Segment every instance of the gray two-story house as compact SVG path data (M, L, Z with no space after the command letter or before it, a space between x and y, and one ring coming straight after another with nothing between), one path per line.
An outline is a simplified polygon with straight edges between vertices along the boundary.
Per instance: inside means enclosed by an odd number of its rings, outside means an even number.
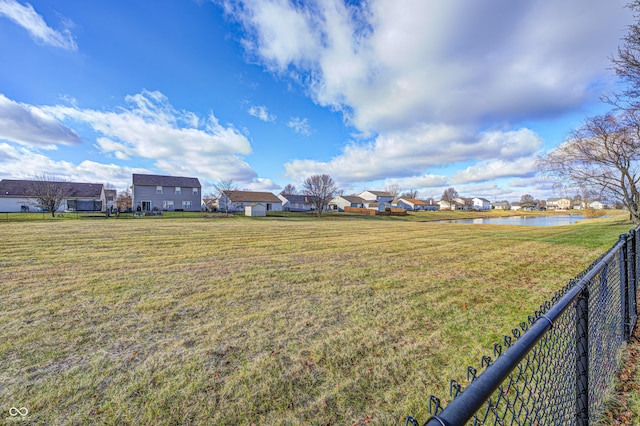
M201 208L201 185L198 179L193 177L184 177L138 174L133 174L132 201L132 207L134 211L148 212L155 211L199 211Z

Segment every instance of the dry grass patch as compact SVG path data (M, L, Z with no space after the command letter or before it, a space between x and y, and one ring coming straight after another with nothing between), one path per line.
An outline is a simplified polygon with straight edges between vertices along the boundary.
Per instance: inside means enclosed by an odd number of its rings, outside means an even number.
M7 419L10 406L28 407L30 422L51 424L350 424L365 420L379 424L399 423L407 414L426 419L428 394L448 395L448 379L462 380L466 364L475 363L497 341L563 284L610 246L630 226L615 217L584 224L553 228L451 225L385 219L237 220L213 221L209 219L100 221L52 221L0 224L0 289L2 293L0 341L0 419Z

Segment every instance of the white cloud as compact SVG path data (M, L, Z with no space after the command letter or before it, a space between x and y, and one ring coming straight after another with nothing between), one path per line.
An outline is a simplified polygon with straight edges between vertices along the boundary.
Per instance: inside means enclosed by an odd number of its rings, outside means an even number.
M286 0L240 1L228 0L227 9L246 29L244 45L270 69L289 73L307 85L317 103L342 110L361 132L383 132L413 126L418 122L437 122L458 123L490 118L501 120L525 116L554 114L581 105L594 91L593 81L610 77L608 56L617 48L622 29L620 23L631 18L622 1L610 3L590 2L586 8L581 0L511 2L446 0L431 2L419 0L375 0L347 6L340 0L290 2Z
M2 139L26 145L38 146L41 148L54 149L57 144L73 145L82 143L79 136L71 129L61 124L50 115L41 109L28 105L15 102L0 94L0 139Z
M615 80L610 68L609 56L614 53L626 28L634 20L622 0L606 3L593 1L571 0L518 2L485 0L470 2L462 0L371 0L364 2L346 2L342 0L317 0L304 2L284 0L220 0L231 17L244 26L243 44L249 53L269 70L299 82L316 103L342 113L346 123L352 125L363 139L344 146L340 154L329 160L297 159L285 164L286 176L297 182L312 173L328 173L344 185L385 180L414 179L433 174L433 168L464 162L472 165L451 179L455 182L480 182L498 177L530 176L534 172L526 159L542 147L542 140L523 124L558 118L578 110L583 111Z
M48 173L66 180L101 183L111 182L118 188L124 189L130 185L132 173L150 173L150 171L142 168L126 167L114 164L107 164L86 160L78 164L68 161L56 161L45 155L31 150L26 146L16 146L6 143L0 143L0 153L4 153L7 158L0 157L0 178L21 179L32 179L43 173Z
M0 0L0 16L3 15L28 31L32 38L38 42L47 45L68 50L77 51L77 45L68 27L71 21L65 20L65 24L67 28L57 31L48 26L41 15L39 15L29 3L23 5L14 0Z
M466 132L463 128L444 125L420 125L406 131L386 133L377 137L374 141L362 144L346 145L341 154L326 162L310 160L296 160L285 164L286 175L296 181L301 181L306 176L318 173L328 173L340 182L363 182L372 180L418 176L430 168L465 161L486 161L500 157L501 161L513 160L534 154L543 145L541 140L531 129L521 129L513 131L494 131L481 133L478 137ZM475 169L470 169L469 178Z
M276 120L276 116L268 113L266 106L251 106L248 111L249 114L265 122L273 122Z
M256 178L252 182L242 185L243 189L251 191L276 191L282 188L272 180L267 178Z
M487 181L500 178L509 177L529 177L534 175L537 171L535 157L523 157L513 161L495 160L482 161L459 172L458 172L449 180L453 184L479 182Z
M237 181L252 181L257 175L240 156L250 154L252 149L246 137L233 127L221 125L212 113L204 119L191 112L178 110L172 106L166 96L159 92L144 91L138 94L125 97L127 106L115 111L102 111L62 105L39 108L43 111L59 120L76 122L88 125L99 135L95 145L103 154L112 155L121 160L136 158L144 158L156 160L155 166L167 173L197 175L205 178L220 179L232 178Z
M389 184L397 184L403 191L411 189L422 190L433 188L440 188L446 186L448 183L448 179L446 176L433 174L425 174L427 175L417 176L401 179L386 180L383 186L387 186Z
M294 130L295 132L304 136L309 136L311 133L311 128L307 118L292 117L287 124L288 127Z

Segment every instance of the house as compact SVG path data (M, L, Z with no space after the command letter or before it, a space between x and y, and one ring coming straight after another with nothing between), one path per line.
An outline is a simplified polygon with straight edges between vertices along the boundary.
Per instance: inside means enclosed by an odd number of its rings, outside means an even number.
M589 206L591 209L600 210L605 208L605 206L602 202L598 201L594 201L590 203Z
M390 207L394 199L394 195L390 193L381 191L373 191L367 190L357 195L364 200L369 201L374 201L379 203L383 203L383 207L389 206Z
M393 204L399 208L406 210L418 211L427 209L428 205L426 202L419 200L411 198L399 198L394 200Z
M379 212L385 212L386 208L386 204L381 202L370 200L365 200L364 203L364 208L371 210L373 210ZM391 204L389 204L390 208Z
M511 203L510 204L510 210L521 210L522 208L522 204L518 202L513 202Z
M0 211L5 212L20 212L31 211L35 209L40 211L44 210L39 205L37 194L38 188L43 185L52 186L56 191L60 191L63 195L61 204L57 211L104 211L106 206L105 199L104 184L69 182L56 182L32 180L12 180L4 179L0 181Z
M336 211L344 211L344 207L361 208L365 208L365 200L358 196L337 196L332 199L329 203L329 209Z
M581 210L585 208L586 208L586 204L584 201L578 200L574 200L573 202L572 200L571 208L577 210Z
M436 203L434 199L430 198L423 202L425 202L424 209L430 211L435 211L439 210L440 207L438 203Z
M460 202L456 200L446 201L447 200L442 200L437 203L439 205L439 209L442 210L464 210L465 208L465 204Z
M571 206L571 200L568 198L548 198L546 202L546 205L547 209L554 210L568 210Z
M502 202L496 202L492 203L492 208L496 210L510 210L510 206L509 202L505 201L500 201Z
M306 195L280 194L279 193L278 197L282 202L283 211L300 212L306 212L315 210L316 206L314 202L314 197Z
M238 212L245 211L245 207L254 204L264 204L266 211L283 211L283 204L282 200L272 193L268 192L260 192L233 190L231 191L221 191L214 205L217 210L221 211Z
M201 185L197 177L185 177L139 174L133 174L132 201L132 208L137 211L150 212L155 210L170 211L200 211L201 207Z
M252 203L254 204L249 204L245 206L244 211L245 209L245 216L254 217L262 217L266 216L266 205L261 203Z
M106 209L107 210L111 211L116 209L117 207L117 191L114 189L105 189L104 192L105 193Z
M484 198L476 197L472 199L473 207L471 207L475 210L489 210L491 209L491 205L490 201Z
M472 198L462 197L461 197L453 199L463 206L462 209L465 210L472 210L474 207L474 203Z

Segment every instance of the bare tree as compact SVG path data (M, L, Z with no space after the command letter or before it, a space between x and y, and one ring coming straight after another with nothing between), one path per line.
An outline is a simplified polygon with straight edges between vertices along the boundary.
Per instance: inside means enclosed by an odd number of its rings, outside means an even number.
M294 184L287 184L281 192L280 194L283 195L295 195L297 194L297 190Z
M618 77L625 83L621 92L615 93L611 96L605 96L604 100L618 107L626 109L630 108L634 109L640 106L639 97L640 99L640 24L636 22L628 27L628 32L623 39L624 45L619 47L616 55L610 58L613 65L613 69ZM640 15L640 0L631 0L627 5L637 20Z
M536 207L536 201L534 197L532 195L528 194L524 194L521 196L520 203L522 208L525 209L527 208L532 209Z
M452 186L444 191L442 196L442 200L447 201L452 201L456 198L459 198L459 193Z
M417 190L413 189L406 191L400 195L400 198L415 199L417 198L418 192Z
M118 211L129 211L132 207L132 196L128 187L124 192L120 192L117 197L116 202L116 206Z
M214 184L213 186L217 192L218 205L219 209L220 207L219 203L222 198L223 194L225 199L224 202L224 211L228 216L229 206L229 198L230 192L235 191L238 189L233 180L229 179L230 180L221 180Z
M452 187L450 187L443 192L442 197L442 201L446 201L449 205L449 209L453 210L452 204L456 198L459 198L459 193Z
M609 114L590 118L579 128L573 131L565 142L542 157L538 159L538 167L548 176L557 183L594 194L620 200L630 212L630 219L636 224L640 224L640 144L640 127L639 112L627 109L616 116Z
M55 217L55 213L62 205L68 194L68 182L56 180L56 178L53 174L44 173L31 182L31 186L30 191L32 196L35 200L32 204L37 207L51 213L53 218Z
M311 197L316 209L317 214L319 217L337 191L337 187L331 176L324 174L318 174L308 177L303 184L303 190L304 194Z
M386 192L392 195L394 199L397 198L400 192L400 186L397 184L389 184L384 187L384 192Z

